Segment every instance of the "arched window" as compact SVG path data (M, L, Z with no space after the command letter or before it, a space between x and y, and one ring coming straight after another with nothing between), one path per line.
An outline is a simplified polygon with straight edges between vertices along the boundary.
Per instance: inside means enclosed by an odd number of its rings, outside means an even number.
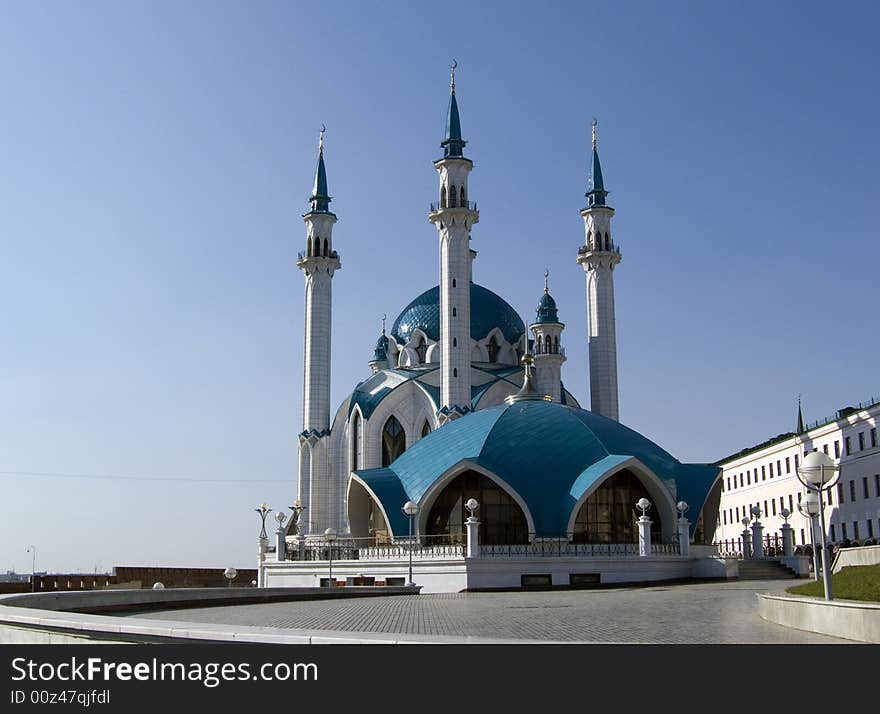
M387 467L405 451L406 447L406 441L404 429L396 418L392 414L386 422L382 434L382 467Z
M350 437L351 457L350 462L351 466L351 470L355 470L359 467L358 460L358 445L360 421L360 416L356 409L352 419Z
M609 234L606 231L605 236L605 247L606 251L611 249L611 243Z
M424 339L420 338L418 343L415 348L418 358L419 364L424 364L426 359L427 345Z
M454 306L452 310L452 315L453 317L457 316L457 310Z
M463 185L460 189L460 200L459 204L462 208L467 206L466 201L466 195L464 186Z
M453 377L457 377L458 375L458 373L457 368L454 368L453 371Z
M312 239L310 236L307 240L307 256L309 256L313 255L312 248Z
M465 538L465 523L468 516L464 505L470 497L479 501L479 535L480 543L491 545L528 544L528 525L524 514L516 500L490 478L474 471L466 471L451 481L435 499L427 518L427 534L433 536L445 536L452 542L463 542Z
M323 242L323 256L326 257L329 255L328 240L326 237Z
M445 186L441 186L440 195L440 208L446 208L447 198L446 190Z
M588 230L587 236L587 240L586 242L588 247L592 249L594 247L592 239L592 232Z
M452 286L454 289L457 285L456 279L454 277L452 280Z
M453 347L457 347L457 338L453 338Z
M457 197L456 188L453 183L450 188L449 195L449 207L456 207L457 203Z
M555 337L554 338L554 346L553 350L554 354L560 353L559 352L559 337L557 336Z
M544 350L545 354L551 354L551 338L549 334L545 335L544 342Z
M576 517L572 538L575 543L611 543L616 544L635 543L637 539L636 518L636 502L643 497L653 501L644 485L632 471L625 469L606 480L581 506ZM661 518L656 503L650 512L652 540L661 543Z
M497 362L498 353L500 348L498 344L494 334L487 345L487 350L490 364Z
M422 438L430 434L431 430L429 422L425 419L421 432L421 436Z

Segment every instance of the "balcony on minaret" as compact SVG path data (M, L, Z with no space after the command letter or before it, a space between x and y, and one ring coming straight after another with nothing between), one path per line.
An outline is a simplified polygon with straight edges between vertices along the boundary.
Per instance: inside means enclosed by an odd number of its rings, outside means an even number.
M429 213L435 213L444 210L457 209L478 212L477 203L475 202L465 200L464 202L458 201L452 202L451 205L444 201L436 202L429 203Z

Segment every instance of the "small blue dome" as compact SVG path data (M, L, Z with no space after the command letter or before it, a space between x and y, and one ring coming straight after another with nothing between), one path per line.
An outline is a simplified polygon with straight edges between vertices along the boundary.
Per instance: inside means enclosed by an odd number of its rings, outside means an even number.
M410 499L419 502L437 480L452 467L462 461L473 463L497 475L524 499L534 519L537 534L552 536L565 534L568 520L577 499L610 470L635 457L663 481L675 482L675 499L688 501L695 513L700 512L720 471L718 467L701 464L682 464L656 444L628 427L593 412L546 401L521 401L474 412L445 425L418 441L387 468L363 470L356 473L384 503L394 532L405 532L406 522L398 504Z
M373 361L381 361L387 359L387 355L388 339L383 332L378 339L376 345L374 352Z
M471 307L471 338L482 339L495 327L499 328L509 343L515 343L525 331L524 323L514 309L498 295L484 287L472 282L470 287ZM407 342L415 329L420 329L433 341L439 340L440 330L439 286L435 286L417 297L402 311L393 324L391 333L400 344Z
M556 304L549 292L545 292L540 299L536 312L536 323L558 323L558 312Z

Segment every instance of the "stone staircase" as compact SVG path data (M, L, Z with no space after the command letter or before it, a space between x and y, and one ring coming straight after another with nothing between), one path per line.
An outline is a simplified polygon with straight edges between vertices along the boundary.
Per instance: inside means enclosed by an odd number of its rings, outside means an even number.
M768 580L793 579L797 577L795 572L776 559L772 558L761 558L757 559L744 559L739 561L739 580Z

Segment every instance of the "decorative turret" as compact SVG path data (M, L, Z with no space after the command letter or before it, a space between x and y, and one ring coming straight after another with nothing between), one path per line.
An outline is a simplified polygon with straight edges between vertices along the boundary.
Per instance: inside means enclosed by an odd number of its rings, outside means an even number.
M549 271L545 271L544 290L536 310L536 321L529 327L534 335L534 364L537 371L537 389L542 394L547 394L554 402L561 402L561 366L566 360L564 347L561 346L561 334L565 326L558 319L558 310L555 301L549 292Z
M509 405L522 401L552 401L551 397L541 391L539 387L536 387L532 367L534 360L531 354L525 353L521 359L521 362L524 366L524 371L523 384L519 391L514 394L505 397L505 402Z
M462 154L466 143L461 137L460 117L455 92L455 71L457 63L451 64L450 98L444 139L441 143L445 157L433 162L440 178L439 202L430 205L429 220L437 226L440 242L440 337L441 389L439 414L442 423L471 410L471 382L470 289L474 251L469 246L471 227L480 219L475 204L468 200L468 178L474 164Z
M333 249L332 230L338 218L328 208L330 200L324 157L324 130L323 126L319 138L318 160L313 190L310 198L311 210L302 216L306 226L306 250L298 255L297 267L304 273L305 283L303 425L299 443L299 499L311 516L309 527L322 530L328 527L339 527L338 518L330 504L328 465L328 438L330 426L330 391L332 280L335 271L341 268L338 253Z
M375 374L381 370L388 368L388 349L389 341L386 335L385 326L386 317L383 314L381 333L377 341L374 351L373 357L369 364L372 374Z
M606 204L606 192L597 150L596 119L592 125L592 161L589 188L586 194L587 206L580 211L585 225L585 243L578 251L577 261L586 272L589 322L589 358L591 401L591 410L615 420L619 420L615 310L614 303L613 270L621 260L621 255L612 238L610 224L615 210Z

